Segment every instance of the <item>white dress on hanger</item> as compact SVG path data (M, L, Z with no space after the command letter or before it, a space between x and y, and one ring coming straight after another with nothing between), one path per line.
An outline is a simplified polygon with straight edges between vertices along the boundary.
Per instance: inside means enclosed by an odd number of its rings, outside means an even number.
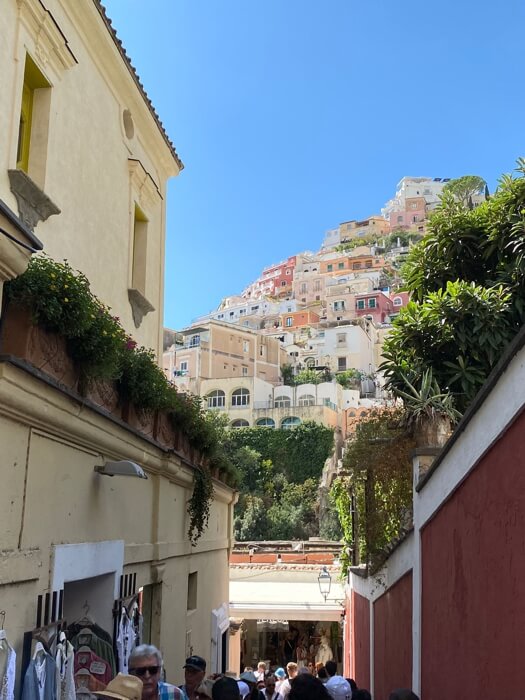
M5 630L1 629L0 632L0 645L7 654L7 664L5 674L0 680L0 700L13 700L14 696L14 691L16 671L16 653L7 640Z
M63 631L61 632L55 658L56 664L56 688L57 700L76 700L74 673L74 650L72 645L67 639Z

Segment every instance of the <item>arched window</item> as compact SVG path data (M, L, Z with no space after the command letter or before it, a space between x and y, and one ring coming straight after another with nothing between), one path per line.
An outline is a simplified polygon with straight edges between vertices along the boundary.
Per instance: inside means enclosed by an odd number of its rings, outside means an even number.
M240 419L232 421L231 426L233 428L240 428L249 427L249 422L243 419Z
M249 390L244 388L234 390L232 394L231 403L232 407L237 407L248 406L250 402L250 394Z
M315 398L314 396L309 394L305 394L298 399L298 402L299 406L311 406L315 405Z
M307 357L305 360L305 365L309 368L315 368L315 358L313 357Z
M262 427L275 428L275 422L273 419L265 417L257 420L256 425L258 427Z
M284 429L293 429L293 428L298 426L301 422L300 418L296 417L286 417L281 423L281 428Z
M401 297L394 297L393 301L393 305L396 306L401 306L403 302Z
M210 409L217 408L221 408L225 407L225 395L224 391L220 390L214 390L207 395L207 407Z
M274 406L277 408L286 408L291 406L291 402L290 397L282 395L281 396L277 396L274 400Z

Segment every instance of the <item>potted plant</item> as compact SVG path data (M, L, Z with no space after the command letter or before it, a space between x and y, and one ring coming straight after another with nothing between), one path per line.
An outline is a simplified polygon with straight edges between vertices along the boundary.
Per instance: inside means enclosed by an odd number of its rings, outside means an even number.
M416 444L421 447L425 446L442 447L452 432L452 427L462 415L455 409L453 397L449 392L442 392L432 373L432 369L423 371L419 382L412 382L402 373L406 391L396 388L395 393L403 400L406 412L405 425L413 431Z

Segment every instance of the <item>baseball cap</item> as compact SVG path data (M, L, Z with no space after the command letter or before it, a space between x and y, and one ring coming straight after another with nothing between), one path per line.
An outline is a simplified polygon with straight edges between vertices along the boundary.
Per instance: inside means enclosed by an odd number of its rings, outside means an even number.
M201 657L196 655L191 655L193 656L188 657L183 668L190 668L201 671L206 671L206 663L205 659Z

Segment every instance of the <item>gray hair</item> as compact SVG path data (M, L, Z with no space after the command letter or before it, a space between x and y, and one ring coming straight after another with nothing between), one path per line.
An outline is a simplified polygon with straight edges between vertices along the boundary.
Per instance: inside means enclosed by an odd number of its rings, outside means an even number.
M158 648L153 645L143 644L134 648L131 653L128 660L128 664L131 665L131 662L137 659L141 659L147 657L152 657L152 656L156 658L159 666L163 665L162 655Z

